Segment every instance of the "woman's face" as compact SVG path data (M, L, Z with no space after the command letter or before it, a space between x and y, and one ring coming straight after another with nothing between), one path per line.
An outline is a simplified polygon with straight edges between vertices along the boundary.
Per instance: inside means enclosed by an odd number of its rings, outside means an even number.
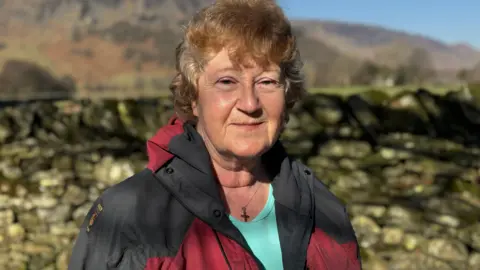
M260 156L274 144L278 138L284 122L285 104L285 96L284 87L280 84L281 74L278 66L263 68L253 63L247 67L234 67L226 50L222 50L213 59L208 62L198 80L198 100L192 104L193 113L198 119L197 128L202 135L209 150L214 150L220 154L241 159L248 159Z

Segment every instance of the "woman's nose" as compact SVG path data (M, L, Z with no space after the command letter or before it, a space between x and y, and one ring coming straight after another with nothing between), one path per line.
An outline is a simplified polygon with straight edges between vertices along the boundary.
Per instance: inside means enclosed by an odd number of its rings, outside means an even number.
M254 85L250 84L249 85L245 85L241 90L240 92L240 96L237 104L237 108L242 111L250 114L255 112L261 109L261 103L258 95L256 90L255 89Z

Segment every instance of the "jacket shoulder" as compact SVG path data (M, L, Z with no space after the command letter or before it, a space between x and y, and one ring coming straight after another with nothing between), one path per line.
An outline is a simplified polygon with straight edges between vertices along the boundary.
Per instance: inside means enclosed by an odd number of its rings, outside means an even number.
M338 242L343 243L349 242L356 239L345 204L318 178L314 174L313 170L302 163L298 161L294 161L292 167L295 168L302 177L304 186L308 184L308 189L313 195L315 222L315 227L322 230L323 232L332 237Z
M134 206L139 199L148 195L149 188L159 185L159 183L155 181L153 174L149 169L145 169L112 186L107 188L99 197L102 202L106 204L119 204L119 210L125 211ZM157 187L154 191L157 192L166 192L166 191ZM124 213L117 212L117 214L122 214ZM154 190L150 190L151 193Z
M120 230L132 230L132 227L141 232L135 233L148 233L157 234L163 232L158 228L168 228L171 221L186 218L186 210L182 211L183 207L162 183L162 180L149 169L144 169L123 181L107 189L101 194L96 203L101 204L106 214L108 210L112 219L117 219L121 221L118 225ZM151 231L154 228L155 232Z
M109 218L121 219L121 224L126 225L133 222L132 212L134 212L137 207L145 202L153 191L162 193L166 192L160 188L152 189L154 185L159 185L155 183L153 175L150 170L145 169L118 183L109 187L103 191L94 203L93 207L99 207L95 205L101 205L104 213L108 213Z
M110 267L116 267L120 269L143 268L142 263L152 255L153 250L150 243L143 241L140 244L139 239L149 239L153 234L165 239L165 233L158 229L170 218L161 214L167 212L165 208L170 204L171 196L167 196L168 193L156 179L150 170L146 169L108 188L96 199L85 218L75 243L70 261L70 269L110 269ZM168 255L165 243L155 246L160 255ZM154 234L153 228L157 229Z

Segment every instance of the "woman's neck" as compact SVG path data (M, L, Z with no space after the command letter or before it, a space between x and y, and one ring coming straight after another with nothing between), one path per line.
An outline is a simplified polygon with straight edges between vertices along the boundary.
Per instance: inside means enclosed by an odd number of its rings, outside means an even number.
M212 161L213 167L220 185L226 189L242 188L246 189L250 188L255 185L256 182L265 182L268 180L260 160L256 161L249 162L248 164L237 162L234 163L230 161L220 160L216 158L212 157Z
M241 220L248 214L250 220L257 216L263 208L268 198L269 177L261 161L261 157L258 157L254 160L240 160L232 158L227 158L220 155L215 151L209 151L212 162L213 168L220 186L220 195L225 204L227 212L234 217Z
M260 162L255 167L246 167L250 169L233 170L228 167L223 167L213 160L213 165L220 187L220 195L225 204L228 213L240 221L247 215L251 220L259 214L266 204L268 197L268 193L269 179Z

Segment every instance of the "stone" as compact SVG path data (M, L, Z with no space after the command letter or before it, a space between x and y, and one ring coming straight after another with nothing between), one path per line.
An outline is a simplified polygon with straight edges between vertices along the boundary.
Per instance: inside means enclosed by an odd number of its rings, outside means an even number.
M8 209L10 207L11 203L10 204L11 197L5 194L0 194L0 209Z
M464 228L461 228L456 234L456 235L462 242L467 244L477 251L480 252L480 225L477 221L477 223Z
M446 262L445 262L439 258L432 257L420 252L404 253L398 252L392 259L389 263L390 269L401 270L455 270L455 268L451 266Z
M474 253L470 255L468 262L468 270L473 270L480 269L480 253Z
M63 197L63 201L68 204L71 204L75 206L78 206L85 202L88 198L88 192L81 188L81 187L74 185L68 185L68 186Z
M105 184L109 186L120 182L133 175L134 173L133 168L128 161L116 161L110 156L104 158L96 165L94 173L95 178L101 183Z
M403 240L403 246L405 250L409 251L413 251L415 250L422 245L422 243L428 240L421 235L417 234L408 233L404 235Z
M421 218L422 217L421 212L401 206L395 205L388 208L384 219L388 225L393 226L397 226L400 228L411 231L418 231L420 227L422 227L423 222Z
M52 225L50 228L50 233L53 235L62 236L66 236L75 237L78 233L78 226L72 221L69 222L65 224L61 223Z
M24 245L23 249L26 254L31 255L50 254L54 253L53 252L53 248L47 245L35 244L37 243L30 242L26 242Z
M11 241L15 242L22 241L25 237L25 230L21 224L15 223L16 224L11 224L7 229L7 236L10 240Z
M355 231L360 246L364 248L368 248L373 246L377 244L380 239L381 229L379 225L372 219L366 216L355 216L352 220L352 225Z
M58 199L54 197L49 194L45 193L44 193L40 195L36 195L32 196L31 201L34 206L40 209L47 209L55 207L57 204L58 206Z
M3 228L13 224L14 218L14 214L13 210L9 209L5 210L0 210L0 228Z
M67 221L71 215L71 206L67 204L62 204L50 209L37 209L37 214L40 218L46 222L51 223L61 223Z
M387 227L383 228L382 242L387 245L401 245L404 237L404 232L402 229L398 228L390 228Z
M59 254L56 260L56 269L59 270L67 270L68 268L69 261L70 255L70 253L67 249Z
M465 269L469 258L469 253L467 247L460 242L454 239L440 238L435 238L437 239L432 239L424 243L423 247L422 247L425 253L431 255L432 257L439 258L446 262L449 262L450 265L455 265L461 269Z

